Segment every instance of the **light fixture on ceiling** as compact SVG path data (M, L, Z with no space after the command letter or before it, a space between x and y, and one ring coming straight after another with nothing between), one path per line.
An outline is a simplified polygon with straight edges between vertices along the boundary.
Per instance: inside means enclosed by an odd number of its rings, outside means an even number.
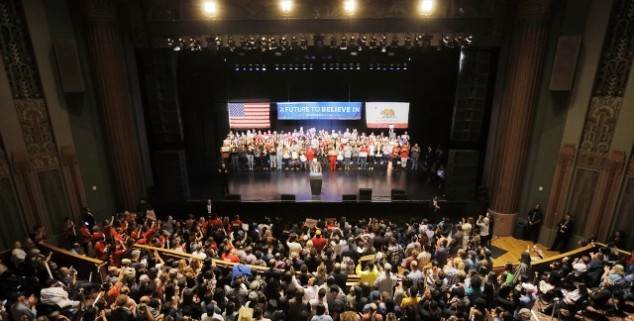
M419 9L419 13L424 16L428 16L432 14L434 10L434 0L420 0Z
M294 4L292 0L280 0L279 4L282 14L287 15L291 13L293 9L293 6Z
M207 0L208 1L204 1L202 7L203 7L203 11L207 17L211 18L215 18L217 16L218 12L218 7L216 2L215 1Z
M344 0L343 7L345 13L349 15L353 15L356 13L357 9L357 1L355 0Z

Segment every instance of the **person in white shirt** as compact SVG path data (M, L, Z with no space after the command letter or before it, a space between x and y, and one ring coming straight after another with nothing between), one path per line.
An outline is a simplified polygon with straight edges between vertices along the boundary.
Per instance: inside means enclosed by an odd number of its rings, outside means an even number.
M380 293L387 292L391 298L393 295L394 287L398 281L396 275L392 271L392 265L388 263L385 263L383 269L380 273L374 284L379 292Z
M80 301L70 300L68 292L62 287L62 283L54 279L47 280L47 287L42 289L40 292L40 302L44 304L53 305L57 305L63 309L77 309L80 305Z
M476 220L476 225L479 227L480 231L479 236L480 234L481 244L485 246L490 246L490 233L489 229L490 225L490 220L488 216L488 212L486 216L480 215L477 221Z

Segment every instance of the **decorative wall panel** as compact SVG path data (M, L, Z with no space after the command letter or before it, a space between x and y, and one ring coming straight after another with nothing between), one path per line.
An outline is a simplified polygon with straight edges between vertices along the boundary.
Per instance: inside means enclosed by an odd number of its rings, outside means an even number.
M577 222L585 222L588 218L591 206L596 192L597 184L599 180L600 172L586 169L577 169L575 181L571 190L572 194L568 207L567 213L572 215L574 220ZM581 228L577 227L575 234L580 234Z
M31 164L33 169L56 167L59 163L51 125L49 121L45 101L42 99L20 99L14 101L27 149L30 156Z
M10 175L10 171L9 164L7 160L6 154L3 144L2 146L2 141L0 138L0 178L5 177Z
M589 153L604 156L608 153L623 100L622 99L631 70L634 54L634 43L632 39L634 32L634 0L615 0L613 10L605 41L593 90L593 95L587 115L580 146L581 154ZM580 162L588 159L580 158Z
M43 98L42 87L31 42L21 1L0 0L0 49L6 74L10 85L12 94L14 98L14 102L33 169L50 168L58 165L55 142L45 100Z
M8 177L2 177L0 180L0 207L2 210L2 215L0 215L0 248L10 248L15 240L21 240L29 233L25 223L24 216L20 214L20 210L11 179Z
M59 234L63 229L63 221L66 216L71 216L66 197L66 192L63 183L60 171L59 169L53 169L42 171L37 173L37 177L46 208L51 226L53 230L49 231L49 235Z

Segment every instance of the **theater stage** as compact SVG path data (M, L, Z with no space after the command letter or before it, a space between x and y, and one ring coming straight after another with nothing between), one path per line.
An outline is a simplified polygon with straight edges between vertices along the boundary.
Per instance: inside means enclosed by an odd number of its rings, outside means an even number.
M274 201L281 200L282 195L294 196L296 202L306 202L318 200L324 202L341 202L344 195L353 195L358 196L360 189L372 189L371 201L390 201L393 190L406 194L399 199L404 199L417 201L430 200L436 195L443 198L444 193L443 188L439 188L437 180L428 181L428 177L422 170L416 171L389 168L377 168L373 170L329 171L323 171L322 190L319 197L312 197L309 182L309 173L305 171L284 170L280 171L240 171L231 173L229 179L229 186L230 194L239 195L242 201ZM197 183L192 189L192 198L199 199L210 197L216 200L221 200L226 198L220 191L220 186L215 176L210 181Z
M300 220L307 218L322 218L346 216L350 219L358 219L372 217L389 219L398 222L405 222L412 218L419 219L427 217L433 222L438 222L445 216L455 219L466 216L476 216L486 211L486 204L471 200L454 200L435 183L427 184L427 178L422 171L376 169L363 171L323 171L322 192L317 199L312 197L309 182L309 173L305 171L242 171L231 173L229 180L230 193L235 198L227 200L220 190L220 186L215 176L209 177L199 176L197 182L191 182L190 198L183 201L170 201L160 198L152 200L159 216L168 214L179 216L189 214L206 215L205 200L211 196L219 214L232 216L238 214L247 219L267 216L285 219ZM435 214L430 211L430 201L434 195L439 195L441 210ZM372 189L372 194L369 200L358 200L359 189ZM391 195L393 190L405 191L405 196L393 200ZM343 201L344 194L355 198L350 201ZM282 200L283 195L291 196L291 199Z

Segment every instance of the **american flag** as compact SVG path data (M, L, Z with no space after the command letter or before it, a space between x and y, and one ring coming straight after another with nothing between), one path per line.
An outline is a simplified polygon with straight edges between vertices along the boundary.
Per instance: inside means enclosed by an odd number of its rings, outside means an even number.
M229 121L230 128L270 128L270 103L235 103L228 103Z

